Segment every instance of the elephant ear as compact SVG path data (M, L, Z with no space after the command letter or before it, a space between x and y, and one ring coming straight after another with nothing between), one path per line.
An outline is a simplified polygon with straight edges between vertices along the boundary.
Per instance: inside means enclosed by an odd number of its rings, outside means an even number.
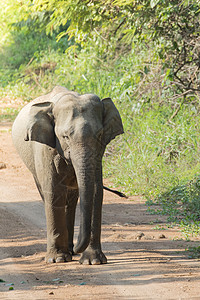
M103 107L104 107L103 120L103 141L104 145L106 145L113 139L118 135L122 134L124 133L122 121L119 113L111 98L104 98L106 99L102 99Z
M41 103L37 103L32 105L29 113L29 119L26 132L24 139L26 141L35 141L40 143L45 144L53 148L55 148L56 144L56 139L54 131L54 125L52 111L53 106L52 102L45 102Z

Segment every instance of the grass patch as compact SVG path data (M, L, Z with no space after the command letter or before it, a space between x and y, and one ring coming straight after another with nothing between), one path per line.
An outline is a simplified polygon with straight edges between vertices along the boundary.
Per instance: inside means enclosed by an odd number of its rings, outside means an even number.
M197 247L190 247L185 250L188 252L188 258L195 259L200 259L200 246L195 246Z
M159 195L152 200L148 200L147 203L149 206L148 210L150 214L168 215L168 222L170 222L178 224L179 228L186 240L190 240L190 237L195 237L199 236L200 232L200 177L196 175L193 179L182 183L182 185L178 185L167 191ZM153 205L159 205L159 208L153 208Z
M17 108L0 108L0 122L5 121L14 121L14 120L19 112L21 110Z

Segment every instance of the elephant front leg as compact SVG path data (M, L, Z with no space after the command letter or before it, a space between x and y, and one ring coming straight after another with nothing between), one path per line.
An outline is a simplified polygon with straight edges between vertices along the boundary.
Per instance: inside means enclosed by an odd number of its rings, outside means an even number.
M74 247L73 241L74 235L74 229L75 217L76 207L79 195L78 190L71 190L69 189L67 193L67 197L66 214L66 220L68 235L68 248L71 255L75 254L74 253L73 249Z
M104 253L102 252L101 247L95 247L91 245L89 245L87 249L83 252L79 261L80 264L95 265L105 264L107 263L107 259Z
M103 252L102 253L101 244L101 227L102 211L103 191L103 186L101 182L97 185L94 200L93 213L91 231L91 237L89 245L85 251L83 252L79 261L82 264L87 264L96 265L103 264L107 263L107 259Z
M49 263L68 262L72 260L72 257L68 249L68 235L66 223L65 206L58 206L52 202L50 204L49 202L45 200L45 208L47 227L47 247L46 262Z

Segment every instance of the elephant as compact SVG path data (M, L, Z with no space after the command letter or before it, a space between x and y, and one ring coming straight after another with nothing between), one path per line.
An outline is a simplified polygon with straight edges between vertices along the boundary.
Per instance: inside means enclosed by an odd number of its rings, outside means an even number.
M96 94L85 94L81 95L64 87L56 86L50 93L43 95L28 103L19 113L12 126L12 137L14 145L19 155L32 174L39 192L44 203L46 219L47 235L47 250L45 258L47 263L70 262L74 254L81 253L79 263L84 264L104 264L108 260L102 251L101 242L101 227L103 192L102 173L102 158L107 144L118 135L124 133L122 121L119 112L110 98L100 99ZM80 221L78 238L75 247L73 243L75 214L78 198L80 198Z

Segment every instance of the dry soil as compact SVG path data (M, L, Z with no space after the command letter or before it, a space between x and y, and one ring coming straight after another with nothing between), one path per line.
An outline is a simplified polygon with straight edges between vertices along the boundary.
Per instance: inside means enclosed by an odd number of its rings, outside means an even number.
M46 245L46 230L44 209L43 204L37 191L31 175L18 156L12 144L11 135L11 123L0 123L0 280L0 299L111 299L200 299L200 261L193 259L189 259L184 249L192 245L199 245L198 239L192 238L191 242L186 242L178 228L166 228L166 217L157 216L148 214L147 207L144 200L140 197L132 197L128 199L120 198L108 192L104 193L102 232L102 248L108 259L108 264L95 266L79 265L78 256L74 256L73 261L69 263L53 264L46 264L44 260ZM77 211L76 236L78 231L78 221L79 217Z

